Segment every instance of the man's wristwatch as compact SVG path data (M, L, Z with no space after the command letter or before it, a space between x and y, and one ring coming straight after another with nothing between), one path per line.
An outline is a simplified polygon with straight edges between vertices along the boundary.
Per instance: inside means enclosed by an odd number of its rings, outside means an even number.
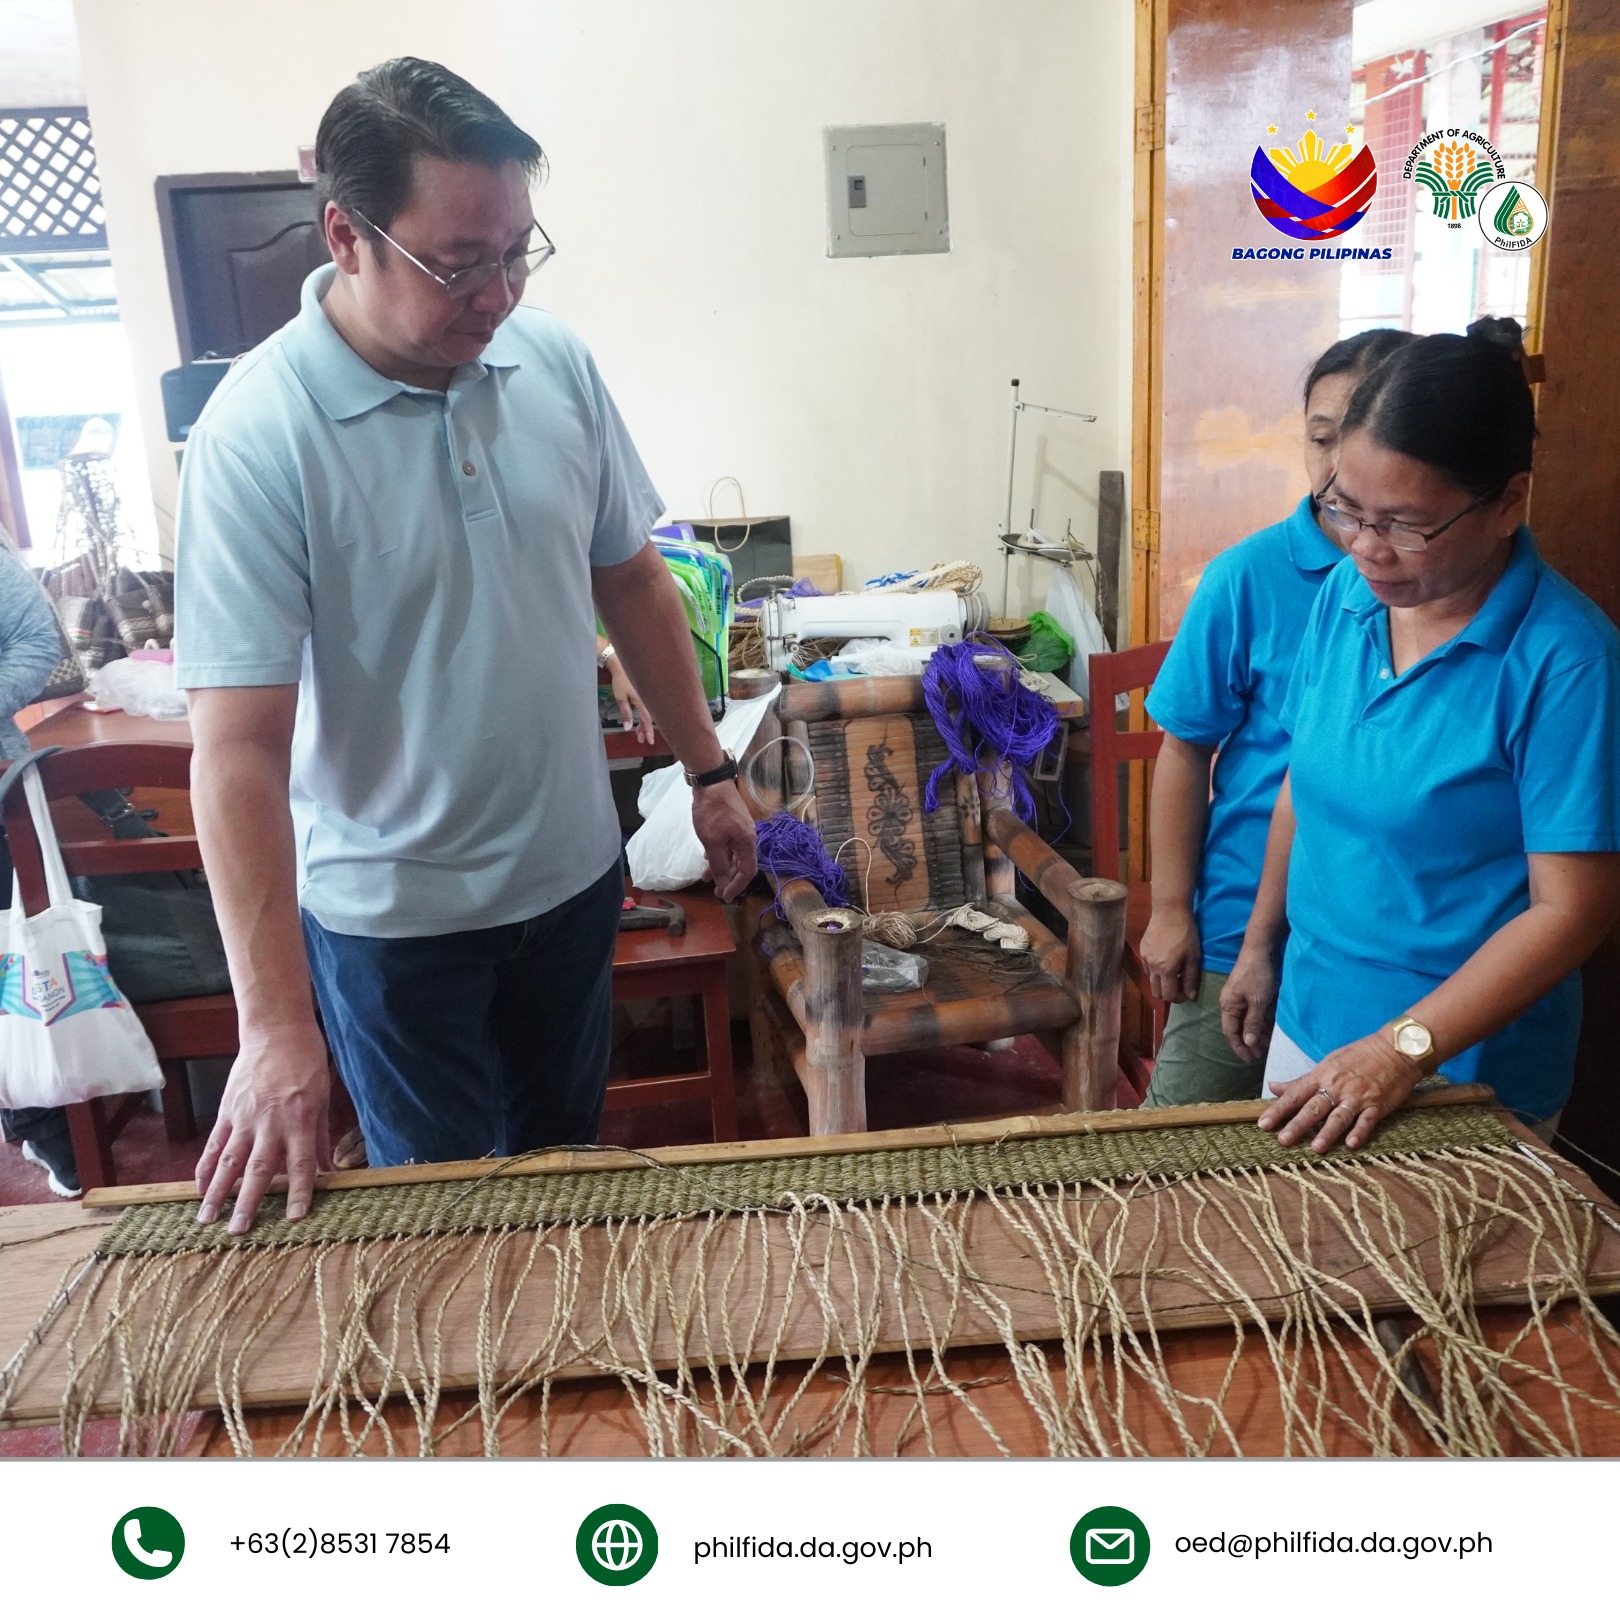
M597 654L597 668L605 668L609 660L615 656L615 649L611 643L606 643Z
M1435 1072L1435 1047L1431 1032L1424 1024L1409 1016L1403 1016L1389 1026L1390 1037L1397 1050L1404 1056L1418 1064L1426 1076Z
M687 785L693 789L713 786L738 778L739 768L733 753L729 749L724 751L724 758L722 764L702 772L694 772L688 769L682 770Z

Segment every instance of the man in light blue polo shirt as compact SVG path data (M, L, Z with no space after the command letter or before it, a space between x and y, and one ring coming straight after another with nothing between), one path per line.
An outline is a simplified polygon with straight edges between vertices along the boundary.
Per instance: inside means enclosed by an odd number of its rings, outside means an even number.
M326 1053L310 1002L311 974L337 1067L355 1099L373 1164L485 1156L595 1138L605 1089L612 953L622 892L618 834L597 721L595 615L695 782L694 820L722 895L736 894L753 874L753 830L707 712L681 604L648 531L663 509L585 346L554 317L516 304L526 278L552 251L528 198L541 151L489 98L438 65L405 58L362 73L328 108L317 137L318 192L332 264L308 278L298 317L233 368L189 438L178 518L177 675L192 696L195 813L231 964L242 1047L197 1176L208 1222L241 1176L231 1230L245 1230L271 1175L289 1172L288 1217L304 1214L325 1144Z

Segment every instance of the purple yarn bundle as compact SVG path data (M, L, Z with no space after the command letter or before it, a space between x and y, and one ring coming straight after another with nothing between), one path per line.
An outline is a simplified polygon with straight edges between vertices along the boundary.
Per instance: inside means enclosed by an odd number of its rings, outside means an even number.
M756 843L759 865L781 883L803 877L813 883L829 906L843 907L849 904L846 873L828 854L817 831L788 812L779 811L766 821L756 823ZM779 900L776 909L782 915Z
M1003 763L1010 764L1014 810L1021 820L1032 821L1036 808L1025 779L1056 736L1063 721L1047 698L1022 686L1018 678L1020 666L1014 656L997 642L964 642L937 647L927 663L922 679L925 702L951 757L931 774L924 793L925 809L937 810L941 782L952 771L975 774L981 771L995 773ZM980 664L980 658L994 658L994 663Z

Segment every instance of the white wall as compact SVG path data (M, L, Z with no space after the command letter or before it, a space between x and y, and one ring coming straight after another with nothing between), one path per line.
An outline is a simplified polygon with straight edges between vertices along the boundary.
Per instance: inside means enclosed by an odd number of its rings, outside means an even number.
M1130 6L1122 0L714 0L672 5L666 0L505 0L502 10L512 111L546 146L553 171L536 211L560 249L532 294L576 324L592 344L664 496L677 516L701 513L704 486L725 473L741 478L752 512L791 514L797 551L842 553L846 582L886 569L967 556L1000 580L994 540L1004 510L1008 380L1020 376L1026 398L1097 413L1094 428L1024 417L1014 524L1036 503L1040 527L1094 537L1097 471L1128 465ZM827 259L821 129L830 124L944 122L952 252L912 257Z
M272 5L229 0L75 0L89 111L94 131L121 313L135 366L159 528L168 543L176 484L175 453L167 443L158 378L180 362L153 187L158 175L295 169L298 146L312 143L320 115L336 91L363 68L398 54L429 55L482 84L500 83L498 29L493 0L279 0Z
M84 104L83 76L74 23L73 0L0 0L0 108L72 107Z
M987 568L999 606L998 530L1005 494L1007 381L1019 375L1027 399L1097 412L1095 427L1024 418L1014 520L1093 536L1097 471L1128 466L1131 7L1127 0L627 0L284 0L273 8L208 0L76 0L122 303L143 387L157 501L172 508L173 464L163 441L156 375L178 361L151 184L157 174L291 167L331 94L359 68L404 50L441 59L491 92L545 145L553 169L536 209L560 249L530 294L571 321L591 343L673 515L700 513L705 485L725 473L741 478L753 513L790 513L800 552L841 552L847 577L967 555ZM827 260L820 130L832 123L945 122L953 250L947 255Z

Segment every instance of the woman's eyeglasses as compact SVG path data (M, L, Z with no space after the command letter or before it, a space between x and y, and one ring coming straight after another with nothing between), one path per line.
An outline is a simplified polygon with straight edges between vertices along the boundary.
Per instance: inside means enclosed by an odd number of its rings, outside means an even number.
M541 236L543 245L500 261L476 265L458 270L446 277L435 272L357 210L350 209L351 213L411 263L439 284L450 298L459 301L469 300L488 288L498 277L503 276L510 285L519 287L555 253L555 247L537 221L534 228Z
M1388 520L1375 522L1369 521L1332 504L1322 504L1321 511L1328 522L1352 543L1361 530L1369 530L1381 541L1398 550L1422 553L1430 543L1463 518L1486 505L1492 497L1486 497L1475 501L1446 523L1431 531L1425 532L1406 524Z

